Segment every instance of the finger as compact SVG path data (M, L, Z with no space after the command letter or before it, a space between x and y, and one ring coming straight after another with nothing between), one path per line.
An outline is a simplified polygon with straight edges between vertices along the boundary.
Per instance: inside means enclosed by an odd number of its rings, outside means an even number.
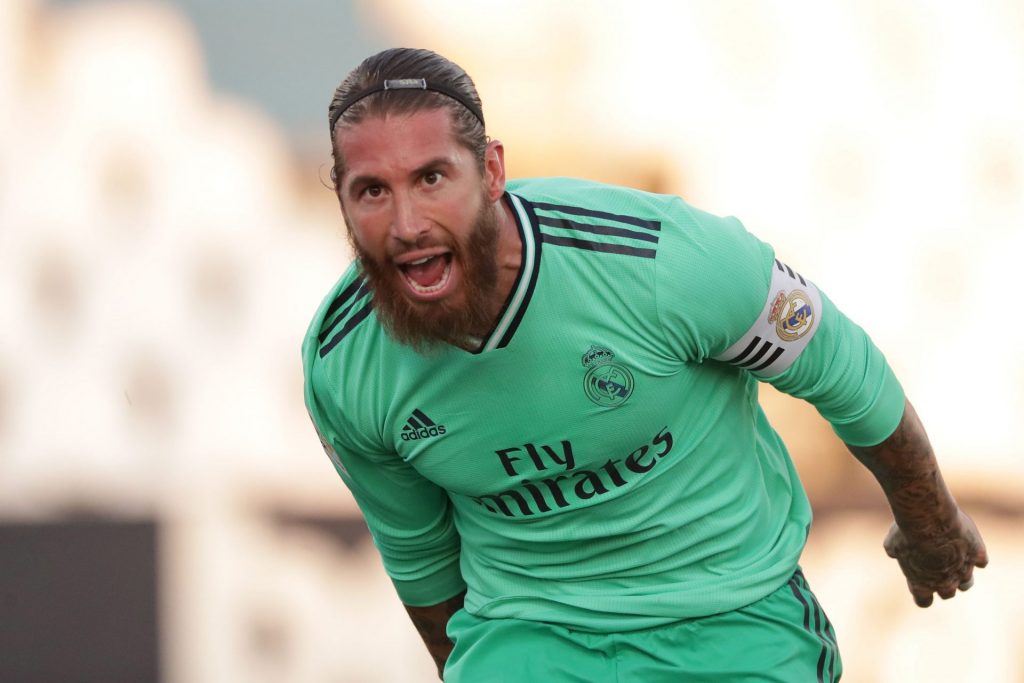
M958 589L963 590L968 590L974 583L974 578L973 573L974 567L968 564L959 583Z
M936 590L937 594L944 600L948 600L955 596L957 589L957 585L945 585Z
M927 597L924 596L914 595L914 600L917 606L923 608L930 607L933 601L933 597L930 593Z
M973 564L979 568L983 568L987 566L989 560L987 550L984 545L981 545L972 559Z
M925 608L929 607L933 601L933 595L931 590L919 588L910 585L910 590L914 600L918 607Z

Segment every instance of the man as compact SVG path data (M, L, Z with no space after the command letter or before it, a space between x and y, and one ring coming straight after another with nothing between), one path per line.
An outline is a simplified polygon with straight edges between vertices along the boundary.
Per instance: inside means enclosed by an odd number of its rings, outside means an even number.
M788 266L735 219L710 216L679 199L567 178L506 181L502 143L486 137L479 95L462 68L427 50L394 49L368 58L338 87L329 110L336 191L357 258L315 315L303 347L307 405L328 454L363 511L387 572L447 681L832 681L842 674L834 633L797 565L812 520L808 502L784 446L756 403L758 379L811 402L880 482L895 515L884 549L899 561L914 599L921 607L971 587L973 569L988 562L982 539L944 486L924 430L881 354L811 281Z

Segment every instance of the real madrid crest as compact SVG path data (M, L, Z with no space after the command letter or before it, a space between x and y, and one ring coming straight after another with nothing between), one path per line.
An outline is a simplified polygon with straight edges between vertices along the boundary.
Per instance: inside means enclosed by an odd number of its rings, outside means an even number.
M803 290L794 290L787 295L784 291L780 291L772 305L768 322L776 324L776 332L783 341L796 341L802 337L811 330L814 320L814 311L810 297Z
M609 348L593 345L582 355L582 363L588 370L584 378L584 391L588 398L596 404L607 407L617 407L623 404L633 392L634 379L630 371L623 365L613 362L615 355Z

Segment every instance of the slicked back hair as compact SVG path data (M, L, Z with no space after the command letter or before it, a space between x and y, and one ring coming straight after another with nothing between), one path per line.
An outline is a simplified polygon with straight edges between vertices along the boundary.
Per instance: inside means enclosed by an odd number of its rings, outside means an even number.
M328 112L333 160L332 177L336 187L344 172L344 160L336 144L336 133L340 128L353 126L368 118L446 108L450 112L456 140L472 152L479 169L483 171L487 138L483 123L465 106L451 97L431 90L415 89L390 90L374 93L357 101L341 112L342 103L351 95L389 80L408 79L424 79L428 82L445 86L483 110L474 82L460 66L429 50L410 48L391 48L370 56L348 74L335 91Z

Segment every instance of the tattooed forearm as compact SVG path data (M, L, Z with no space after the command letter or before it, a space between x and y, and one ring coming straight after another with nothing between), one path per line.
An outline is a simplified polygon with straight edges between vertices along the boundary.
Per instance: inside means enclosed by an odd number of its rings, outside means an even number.
M452 650L453 645L446 635L446 626L451 616L464 606L465 591L445 601L431 606L417 607L405 605L406 610L425 644L437 667L439 677L443 677L444 666Z
M920 607L929 607L936 593L945 600L972 586L974 568L987 566L988 558L986 548L974 522L957 505L946 486L925 431L912 405L907 401L903 418L894 433L880 444L870 447L848 446L858 459L870 470L881 486L891 506L895 520L882 544L886 553L898 561L914 600Z
M924 428L911 404L907 401L903 418L894 433L880 444L870 447L848 446L852 453L870 470L881 486L891 506L896 522L907 535L923 539L947 534L957 523L958 508L943 479Z

